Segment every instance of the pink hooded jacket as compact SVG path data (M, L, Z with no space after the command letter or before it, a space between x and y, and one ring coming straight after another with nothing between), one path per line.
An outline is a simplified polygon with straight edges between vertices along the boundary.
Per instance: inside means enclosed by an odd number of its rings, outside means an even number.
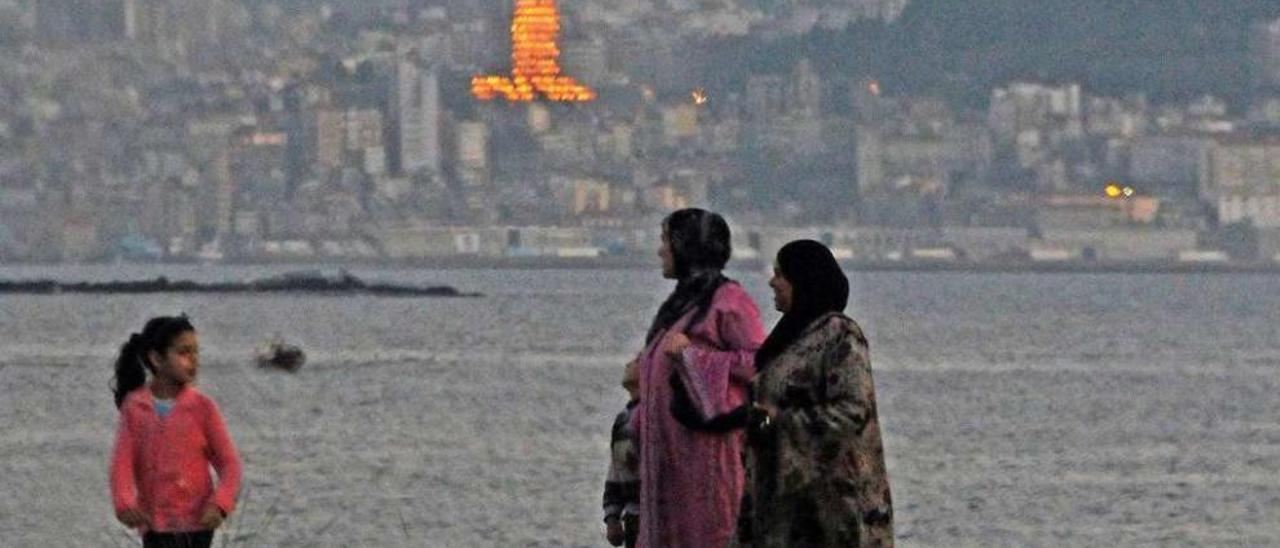
M241 483L241 462L235 446L227 431L216 403L193 387L184 388L175 398L173 409L166 418L160 418L155 410L155 398L148 386L129 393L120 409L120 420L112 456L110 475L113 504L116 511L138 510L150 518L150 526L141 529L162 532L198 531L202 512L208 502L212 502L226 515L234 510ZM210 471L210 464L218 473L216 490Z

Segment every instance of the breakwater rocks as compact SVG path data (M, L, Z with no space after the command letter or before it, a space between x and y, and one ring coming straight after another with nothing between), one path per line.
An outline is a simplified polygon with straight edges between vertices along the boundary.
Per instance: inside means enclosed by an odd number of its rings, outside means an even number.
M296 273L244 282L205 283L183 280L170 280L163 276L148 280L96 282L64 282L44 279L36 280L0 281L0 293L45 294L77 293L120 294L177 293L215 293L224 294L253 293L301 293L338 296L347 295L367 295L401 297L481 297L479 293L463 292L451 286L433 286L427 287L382 283L369 283L343 271L338 276L325 276L319 273Z

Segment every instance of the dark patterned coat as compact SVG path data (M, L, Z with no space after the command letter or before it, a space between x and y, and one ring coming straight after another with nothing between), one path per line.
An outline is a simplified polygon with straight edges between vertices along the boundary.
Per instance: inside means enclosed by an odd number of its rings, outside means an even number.
M743 510L742 533L750 548L863 547L893 547L892 504L879 423L867 342L858 324L842 314L830 313L813 322L785 351L763 366L755 381L755 402L778 409L777 416L765 424L753 428L747 459L749 479L746 505Z

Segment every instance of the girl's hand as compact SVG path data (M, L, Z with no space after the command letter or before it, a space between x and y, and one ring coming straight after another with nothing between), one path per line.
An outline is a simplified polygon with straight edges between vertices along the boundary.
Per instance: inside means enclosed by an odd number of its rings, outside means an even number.
M148 517L140 511L133 509L119 511L116 516L119 521L130 528L137 528L145 525L149 525L150 521Z
M206 505L201 518L199 522L200 526L208 530L213 530L218 528L223 522L224 516L220 508L211 503Z
M673 358L679 357L687 347L691 345L690 339L683 333L675 333L666 337L663 344L662 351L669 356Z

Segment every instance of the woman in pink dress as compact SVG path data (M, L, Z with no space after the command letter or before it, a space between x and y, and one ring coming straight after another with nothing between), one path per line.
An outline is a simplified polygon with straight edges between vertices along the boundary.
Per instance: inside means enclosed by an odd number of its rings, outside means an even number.
M733 537L744 484L743 431L705 428L705 420L726 414L746 402L748 386L754 374L754 355L765 337L758 309L744 288L721 273L731 254L729 225L719 215L698 209L683 209L664 219L661 250L664 277L678 281L675 289L659 309L646 338L646 347L640 355L640 406L635 418L640 450L640 533L637 544L641 548L715 548L727 546Z

